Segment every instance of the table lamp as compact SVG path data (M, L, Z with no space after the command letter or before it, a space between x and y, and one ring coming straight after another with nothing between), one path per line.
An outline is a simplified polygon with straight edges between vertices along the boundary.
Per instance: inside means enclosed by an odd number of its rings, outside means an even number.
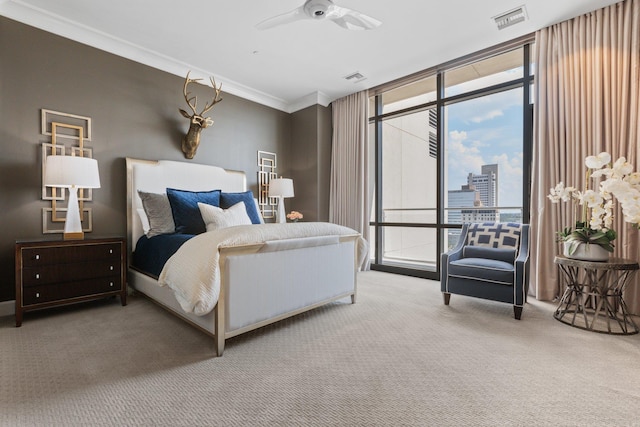
M278 197L278 210L276 218L277 222L282 223L286 223L286 218L284 202L284 198L294 197L294 190L293 183L292 179L286 178L276 178L269 181L269 197Z
M91 158L83 157L60 155L47 156L45 170L44 185L50 187L69 188L69 198L63 236L64 240L76 239L80 240L84 238L84 233L82 227L77 194L78 188L100 188L100 183L97 160Z

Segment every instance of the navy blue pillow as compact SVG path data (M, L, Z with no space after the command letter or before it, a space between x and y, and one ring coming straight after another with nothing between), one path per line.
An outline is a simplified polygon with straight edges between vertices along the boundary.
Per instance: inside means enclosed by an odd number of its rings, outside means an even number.
M177 233L188 234L199 234L206 231L206 227L197 204L199 202L208 204L220 207L220 190L197 192L167 188L167 196L169 200Z
M512 264L514 263L516 256L516 249L500 248L496 248L480 246L467 245L463 247L463 254L464 258L480 258L489 259L506 262Z
M240 202L244 202L247 214L251 220L252 224L260 224L261 222L259 213L256 208L253 194L250 190L245 192L237 193L228 193L222 192L220 198L220 208L227 209L236 204Z

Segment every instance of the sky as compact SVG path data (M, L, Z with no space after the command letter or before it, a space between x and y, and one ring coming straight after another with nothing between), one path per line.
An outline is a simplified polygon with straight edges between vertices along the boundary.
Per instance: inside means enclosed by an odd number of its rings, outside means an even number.
M447 190L457 190L467 183L468 173L480 174L482 165L498 163L498 205L503 206L522 206L523 143L522 138L523 129L522 116L522 87L446 106L445 115L447 136L446 145L448 172ZM515 78L520 76L510 76Z
M446 190L458 190L467 183L468 173L480 174L482 165L491 164L498 164L498 205L505 207L522 207L523 146L522 97L522 87L451 104L445 107L445 145L447 168ZM522 67L501 72L446 88L445 98L451 96L522 78ZM385 113L436 100L433 92L395 102L385 106ZM412 133L420 134L420 130L405 128L411 121L403 123L401 119L391 119L386 125L399 121L399 129ZM424 135L422 139L425 143L429 140ZM424 126L424 122L417 125Z

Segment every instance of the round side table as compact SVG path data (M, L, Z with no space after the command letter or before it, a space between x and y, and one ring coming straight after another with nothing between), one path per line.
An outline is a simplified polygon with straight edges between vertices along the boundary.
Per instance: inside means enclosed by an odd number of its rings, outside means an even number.
M632 260L620 258L611 258L607 261L602 262L586 261L571 259L559 254L554 260L561 272L561 283L565 284L566 288L559 305L554 314L554 318L564 323L582 329L609 334L626 335L635 334L640 331L631 316L623 299L623 291L639 267L638 262Z

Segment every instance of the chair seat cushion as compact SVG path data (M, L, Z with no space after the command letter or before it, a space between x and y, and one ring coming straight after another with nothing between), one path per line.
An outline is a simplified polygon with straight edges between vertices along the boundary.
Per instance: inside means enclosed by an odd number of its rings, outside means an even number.
M512 286L514 282L515 269L513 264L498 260L479 258L461 258L463 259L451 262L448 270L450 276L454 276L473 279L490 282L498 283Z

